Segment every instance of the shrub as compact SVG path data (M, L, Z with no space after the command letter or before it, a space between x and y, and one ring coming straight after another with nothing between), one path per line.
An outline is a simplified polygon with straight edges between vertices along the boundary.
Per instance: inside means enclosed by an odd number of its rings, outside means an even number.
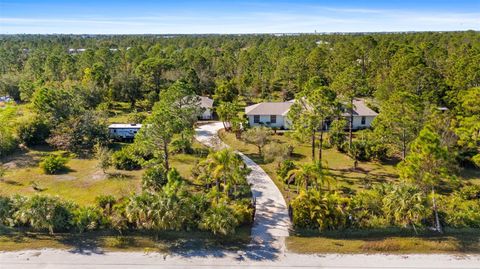
M117 199L112 195L100 195L95 198L96 205L100 208L104 209L108 207L111 208L112 208L115 203L116 205Z
M80 207L73 211L73 216L72 223L76 228L79 233L83 233L85 231L91 231L102 227L105 222L99 209L92 207Z
M0 125L0 157L3 157L14 151L17 147L18 144L16 139L14 137L12 131L6 128L2 128Z
M24 120L19 123L16 129L16 135L18 138L20 143L24 144L27 146L32 146L36 145L43 144L48 137L50 133L49 127L38 117L36 116L34 117L30 117Z
M167 178L166 174L167 174L163 165L157 165L147 168L142 177L142 186L143 190L147 190L158 191L167 183Z
M293 223L296 228L317 229L321 231L328 230L332 230L346 228L347 224L349 198L343 198L336 193L321 193L318 191L312 189L307 191L301 191L299 195L291 202L291 206L293 215Z
M174 140L173 140L171 144L172 152L177 153L182 153L189 154L193 152L191 139L186 138L178 138Z
M139 169L141 168L141 164L138 158L133 152L130 147L126 147L116 152L112 155L112 163L115 168L121 170L134 170Z
M44 171L45 174L54 174L66 169L66 164L69 160L65 158L60 156L54 155L49 155L39 164L40 168Z
M285 179L290 171L296 168L296 166L293 161L289 160L284 160L280 165L279 169L277 171L277 175L281 180Z
M36 230L48 230L52 234L56 231L63 231L69 229L72 218L72 206L63 202L57 198L36 195L25 200L14 214L14 218L21 224L27 224L32 228Z
M469 200L480 199L480 186L478 185L472 185L470 186L466 186L460 189L459 192L460 197L462 197L462 199Z
M238 221L232 209L225 205L221 204L219 205L212 205L203 215L199 225L200 229L209 231L216 235L226 235L233 234L238 224Z
M241 200L234 203L231 207L235 215L237 221L239 225L242 225L249 224L253 223L254 215L254 209L250 201L250 199L246 199L246 201L242 203L240 203Z
M456 193L452 195L447 197L443 197L442 201L439 203L440 209L444 216L444 220L446 225L453 228L463 228L467 227L474 228L480 228L480 200L469 200L463 199L462 194Z
M6 225L10 225L12 218L13 208L12 201L10 198L6 197L1 197L0 195L0 226L1 224Z
M343 119L338 119L340 120L334 120L331 125L330 127L329 134L328 139L329 137L329 144L336 147L337 150L342 151L344 150L343 146L347 139L346 138L345 132L344 130L347 125L347 121Z
M283 145L276 142L273 142L267 145L266 144L263 154L265 161L269 162L276 161L281 162L290 157L290 150L288 146L287 145Z

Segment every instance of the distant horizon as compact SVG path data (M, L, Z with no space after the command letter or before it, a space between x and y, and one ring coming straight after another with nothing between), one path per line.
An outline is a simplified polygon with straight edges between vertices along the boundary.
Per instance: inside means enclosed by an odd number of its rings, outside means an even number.
M129 1L119 0L68 2L57 0L46 0L41 2L30 0L0 0L0 34L113 34L258 34L281 33L343 33L415 32L454 31L480 30L480 1L459 0L454 2L443 0L423 0L385 1L375 0L359 3L353 0L346 0L334 3L323 0L269 0L259 1L255 0L233 1L205 0L201 1L187 0L178 0L174 2L166 2L149 0Z
M257 35L283 35L287 36L298 35L358 35L381 34L387 34L430 33L445 33L468 32L480 32L480 30L470 29L465 30L433 31L392 31L370 32L292 32L248 33L179 33L144 33L120 34L114 33L110 34L94 33L16 33L12 34L4 33L0 33L0 36L19 35L28 35L33 36L37 35L42 36L109 36L175 36L196 36L194 35L203 36L212 36L216 35L220 36L225 35L225 36L232 35L238 36Z

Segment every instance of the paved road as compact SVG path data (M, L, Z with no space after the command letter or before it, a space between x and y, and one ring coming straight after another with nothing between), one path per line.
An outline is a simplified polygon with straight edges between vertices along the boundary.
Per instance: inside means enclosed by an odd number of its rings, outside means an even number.
M265 172L262 168L244 154L237 152L243 159L246 164L252 171L247 178L252 190L253 196L256 200L256 207L255 218L252 230L252 237L256 245L260 245L264 248L271 248L273 252L279 252L271 254L280 255L285 251L285 238L289 235L290 221L287 208L286 203L281 193L270 177ZM217 135L218 131L223 128L223 124L219 122L199 126L196 130L196 139L206 145L218 149L228 147L224 143L220 141Z
M190 268L194 269L207 268L301 268L356 269L376 269L380 268L395 269L403 268L414 269L467 269L480 268L480 256L463 256L459 257L446 255L340 255L335 254L323 255L302 255L289 253L272 260L257 260L246 258L241 260L235 253L221 252L208 253L196 252L189 252L171 255L160 254L156 253L146 254L140 252L130 253L115 252L105 253L83 253L55 250L43 250L39 251L32 250L17 252L0 252L0 269L37 269L41 268L58 269L94 269L159 268Z

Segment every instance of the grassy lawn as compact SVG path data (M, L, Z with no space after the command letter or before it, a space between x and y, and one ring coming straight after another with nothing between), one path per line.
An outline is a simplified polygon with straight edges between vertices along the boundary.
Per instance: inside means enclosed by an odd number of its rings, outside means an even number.
M395 163L365 162L359 162L357 170L353 169L353 160L345 154L339 152L333 149L323 149L323 162L335 178L337 183L332 187L345 193L351 193L368 187L373 183L377 183L398 180ZM267 163L258 155L258 150L256 146L246 143L236 138L234 134L220 130L220 137L225 143L247 155L260 165L269 175L274 181L282 192L287 200L292 197L292 193L296 190L295 186L288 187L276 176L277 162ZM272 140L281 144L290 144L294 145L294 155L293 160L298 163L304 163L311 162L311 148L309 144L298 142L287 133L283 134L272 135ZM480 169L472 169L461 170L459 174L464 183L480 184Z
M434 234L427 232L418 236L413 236L413 232L409 230L397 230L387 229L385 230L341 231L322 232L324 233L299 231L287 238L287 248L291 251L301 253L428 253L480 253L480 233L476 230L447 230L445 235ZM359 169L353 170L353 160L346 155L339 152L334 149L325 149L323 153L324 162L337 180L336 188L344 192L349 192L361 190L371 183L397 180L395 164L372 162L359 162ZM235 138L235 135L222 130L219 135L223 141L232 147L246 154L259 164L270 176L282 192L287 201L294 197L296 188L292 187L288 188L276 175L277 163L265 163L259 155L256 147ZM272 140L281 143L289 143L295 145L294 156L294 161L302 163L311 162L311 147L307 144L297 142L286 134L272 136ZM461 171L460 175L466 182L475 183L480 183L480 170L469 169Z
M323 162L330 171L337 179L336 188L346 193L362 189L366 186L374 182L380 182L396 180L396 171L393 164L384 164L376 162L359 162L357 171L353 169L353 160L346 155L341 153L334 149L324 149L323 154ZM257 148L253 145L244 143L243 141L236 139L234 134L226 132L222 130L219 135L223 141L232 147L246 154L259 164L270 176L281 190L287 199L291 196L287 188L276 175L277 163L265 163L259 155ZM295 145L294 154L294 161L300 163L311 162L311 148L309 144L299 142L285 134L272 135L272 140L282 144L289 143ZM291 186L290 191L295 190L295 186Z
M112 168L105 173L97 167L98 160L94 159L86 159L74 158L69 160L67 164L69 169L65 173L54 175L47 175L42 172L38 166L38 164L43 157L53 152L50 148L44 147L40 147L23 152L18 152L10 156L3 161L7 171L3 181L0 181L0 195L8 196L13 194L30 195L38 194L57 195L66 200L73 201L81 205L93 204L97 196L102 195L113 195L117 197L126 196L141 191L141 176L145 170L127 171L116 170ZM197 161L206 155L200 144L195 143L194 147L199 154L176 154L172 156L171 163L173 167L177 168L183 177L190 179L191 170Z
M237 230L236 234L228 237L224 237L212 236L211 233L195 231L184 232L168 231L157 234L137 232L127 232L121 235L113 231L108 231L90 232L81 234L69 233L59 233L52 235L41 233L35 233L8 229L0 227L0 251L16 251L30 249L40 249L45 248L64 249L82 251L133 251L156 252L168 253L177 251L211 249L218 249L234 251L245 247L250 241L250 227L242 227Z
M298 253L388 253L396 254L417 253L452 253L456 254L471 253L480 253L480 233L474 229L467 229L463 230L447 230L444 236L427 232L418 236L412 236L412 231L392 230L348 231L338 231L326 232L321 234L315 233L306 233L293 235L287 238L287 248L291 251Z

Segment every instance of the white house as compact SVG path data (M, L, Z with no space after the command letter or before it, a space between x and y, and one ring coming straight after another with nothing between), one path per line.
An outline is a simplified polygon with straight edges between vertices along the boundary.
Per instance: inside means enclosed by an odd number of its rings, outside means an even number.
M122 140L133 140L135 136L142 126L142 124L112 124L108 126L110 136L115 139Z
M293 100L285 102L265 102L249 106L245 108L245 113L247 117L250 126L258 126L263 125L271 127L275 127L281 129L289 129L290 123L287 118L287 114L291 106L294 102Z
M205 120L209 120L213 119L213 106L214 100L208 97L203 96L199 96L200 100L199 105L203 110L202 114L199 117L200 119Z
M371 127L371 125L373 121L378 114L367 106L364 99L354 99L353 104L353 128L354 130L363 129ZM346 111L341 114L349 121L350 119L350 115L348 110L344 110Z
M292 100L285 102L265 102L249 106L244 109L250 126L258 126L262 125L284 129L289 129L291 123L287 117L287 115L294 100ZM364 99L355 99L353 103L354 107L353 112L353 129L362 129L371 127L372 121L379 114L366 106ZM350 115L346 109L345 112L341 115L350 121Z

